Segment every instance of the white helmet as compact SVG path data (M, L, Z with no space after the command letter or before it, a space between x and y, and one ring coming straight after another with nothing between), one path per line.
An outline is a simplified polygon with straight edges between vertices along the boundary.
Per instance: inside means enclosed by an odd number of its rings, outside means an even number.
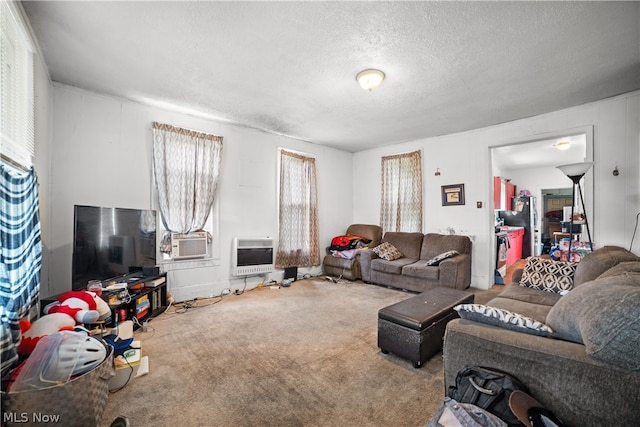
M107 355L107 349L101 342L84 332L61 331L42 338L38 343L13 384L12 391L17 391L42 388L68 381L71 377L85 373L96 367L103 362Z
M78 332L62 331L67 333L70 337L64 340L59 347L57 365L75 363L71 375L74 376L83 374L95 368L106 359L107 353L105 346L98 340L90 336L85 332Z

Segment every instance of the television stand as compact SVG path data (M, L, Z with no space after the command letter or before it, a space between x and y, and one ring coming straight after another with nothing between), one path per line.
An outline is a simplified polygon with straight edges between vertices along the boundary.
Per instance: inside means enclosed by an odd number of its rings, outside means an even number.
M163 312L167 305L167 289L166 274L162 274L158 276L148 277L126 278L124 280L128 285L128 290L129 296L122 300L117 299L121 291L103 293L102 297L109 305L112 312L111 321L105 326L113 326L117 323L128 320L134 320L134 329L136 329L146 321L151 318L155 317ZM116 302L112 301L116 298Z
M108 303L111 310L111 319L103 324L104 328L114 327L117 323L128 320L134 320L134 329L136 329L146 321L161 314L167 308L167 278L166 273L157 276L145 277L139 277L139 272L122 277L122 281L128 284L128 290L129 296L122 301L118 297L122 290L107 291L103 290L102 299ZM41 299L41 315L45 315L42 311L46 305L57 300L60 295L50 297Z

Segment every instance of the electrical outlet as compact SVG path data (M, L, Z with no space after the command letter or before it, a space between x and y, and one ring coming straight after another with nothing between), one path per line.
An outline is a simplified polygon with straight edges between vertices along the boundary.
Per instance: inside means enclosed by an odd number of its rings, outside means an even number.
M476 204L477 208L482 208L483 204L483 202L481 201L477 201Z

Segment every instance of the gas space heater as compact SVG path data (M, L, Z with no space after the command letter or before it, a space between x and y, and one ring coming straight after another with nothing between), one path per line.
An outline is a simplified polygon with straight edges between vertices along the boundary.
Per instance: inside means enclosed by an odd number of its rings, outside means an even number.
M273 251L273 239L268 237L237 237L233 239L232 248L232 254L231 271L233 275L238 276L254 275L272 272L274 268Z

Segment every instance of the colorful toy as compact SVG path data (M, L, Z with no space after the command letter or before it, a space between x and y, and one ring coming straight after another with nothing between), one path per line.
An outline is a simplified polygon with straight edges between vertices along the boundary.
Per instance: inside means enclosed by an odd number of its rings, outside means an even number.
M32 323L26 320L20 321L20 327L22 334L21 340L17 350L20 355L27 355L31 353L40 339L59 331L68 330L73 331L76 324L94 323L100 320L104 320L110 317L111 311L108 304L93 292L83 291L69 291L59 297L57 301L47 305L42 311L46 314Z
M22 355L28 355L32 353L40 339L44 337L63 330L73 331L76 321L68 315L61 313L54 313L40 318L32 323L27 320L20 320L20 328L22 333L21 340L16 351Z
M49 304L43 310L44 314L57 313L64 313L74 318L77 323L94 323L99 320L104 320L110 316L111 311L107 303L94 293L87 291L69 291L60 296L57 301Z

